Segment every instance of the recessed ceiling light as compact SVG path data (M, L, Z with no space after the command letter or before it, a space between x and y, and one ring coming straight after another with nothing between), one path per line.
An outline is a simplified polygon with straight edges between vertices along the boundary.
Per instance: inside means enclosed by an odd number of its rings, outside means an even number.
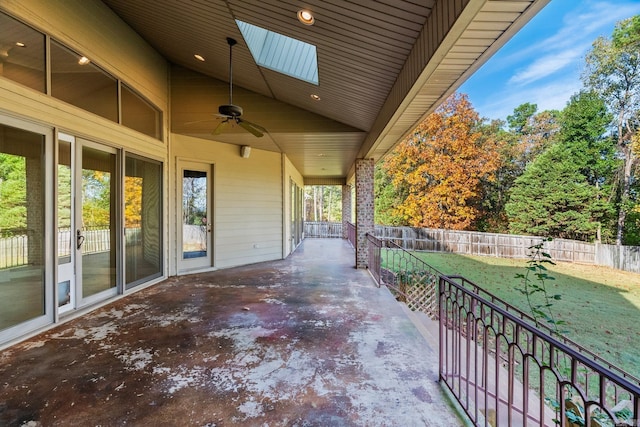
M90 63L90 61L87 57L83 56L78 60L78 64L81 65L86 65Z
M316 94L311 94L310 97L314 100L318 101L321 100L320 96Z
M17 42L14 44L18 47L26 47L26 44L22 42Z
M195 59L196 59L200 61L205 62L205 58L201 55L197 54L194 55Z
M300 9L297 13L298 20L305 25L313 25L315 21L315 19L311 11L304 9Z

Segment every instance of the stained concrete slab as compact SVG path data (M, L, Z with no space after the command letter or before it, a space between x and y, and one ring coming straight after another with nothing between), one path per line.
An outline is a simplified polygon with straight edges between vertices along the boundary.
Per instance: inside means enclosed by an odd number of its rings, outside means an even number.
M366 271L353 269L354 253L346 241L339 239L308 239L286 260L173 278L115 302L0 353L0 426L238 426L457 426L463 424L449 406L437 382L437 351L430 347L386 288L378 288Z

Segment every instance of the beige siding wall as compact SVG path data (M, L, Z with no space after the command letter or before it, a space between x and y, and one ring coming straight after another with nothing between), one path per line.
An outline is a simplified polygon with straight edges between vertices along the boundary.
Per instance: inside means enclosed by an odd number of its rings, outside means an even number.
M292 252L292 231L291 227L292 219L292 212L291 183L292 179L300 188L304 189L304 179L300 173L286 156L287 155L283 155L284 168L283 185L283 194L285 195L284 212L284 252L283 257L285 257Z
M175 200L177 180L176 166L179 159L213 164L213 211L214 267L223 268L277 259L282 259L283 235L283 195L281 154L267 151L252 149L249 159L240 157L240 147L176 134L171 134L171 177L170 198ZM177 272L177 259L176 222L172 219L178 217L179 206L173 205L171 215L170 251L171 275Z

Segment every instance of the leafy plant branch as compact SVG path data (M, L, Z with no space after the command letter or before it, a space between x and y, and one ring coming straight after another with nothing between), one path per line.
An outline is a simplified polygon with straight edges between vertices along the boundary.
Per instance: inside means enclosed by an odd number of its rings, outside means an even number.
M540 327L543 323L552 329L552 333L561 335L567 332L558 328L567 322L557 319L552 309L554 302L561 299L561 294L551 294L547 288L547 283L556 279L548 273L547 265L555 265L550 254L544 251L544 243L552 241L552 237L547 237L537 244L529 247L529 257L524 273L518 273L515 277L521 280L521 287L516 289L526 296L525 297L536 326ZM539 298L534 298L539 294L542 301L538 302Z

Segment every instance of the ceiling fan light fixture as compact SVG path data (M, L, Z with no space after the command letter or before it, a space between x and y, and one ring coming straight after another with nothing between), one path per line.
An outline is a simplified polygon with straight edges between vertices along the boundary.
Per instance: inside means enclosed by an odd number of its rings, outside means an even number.
M202 55L198 54L194 54L194 58L202 62L205 62L205 58Z
M310 11L306 9L302 9L297 12L297 15L298 19L302 24L307 25L313 25L315 21L315 19L311 11Z

